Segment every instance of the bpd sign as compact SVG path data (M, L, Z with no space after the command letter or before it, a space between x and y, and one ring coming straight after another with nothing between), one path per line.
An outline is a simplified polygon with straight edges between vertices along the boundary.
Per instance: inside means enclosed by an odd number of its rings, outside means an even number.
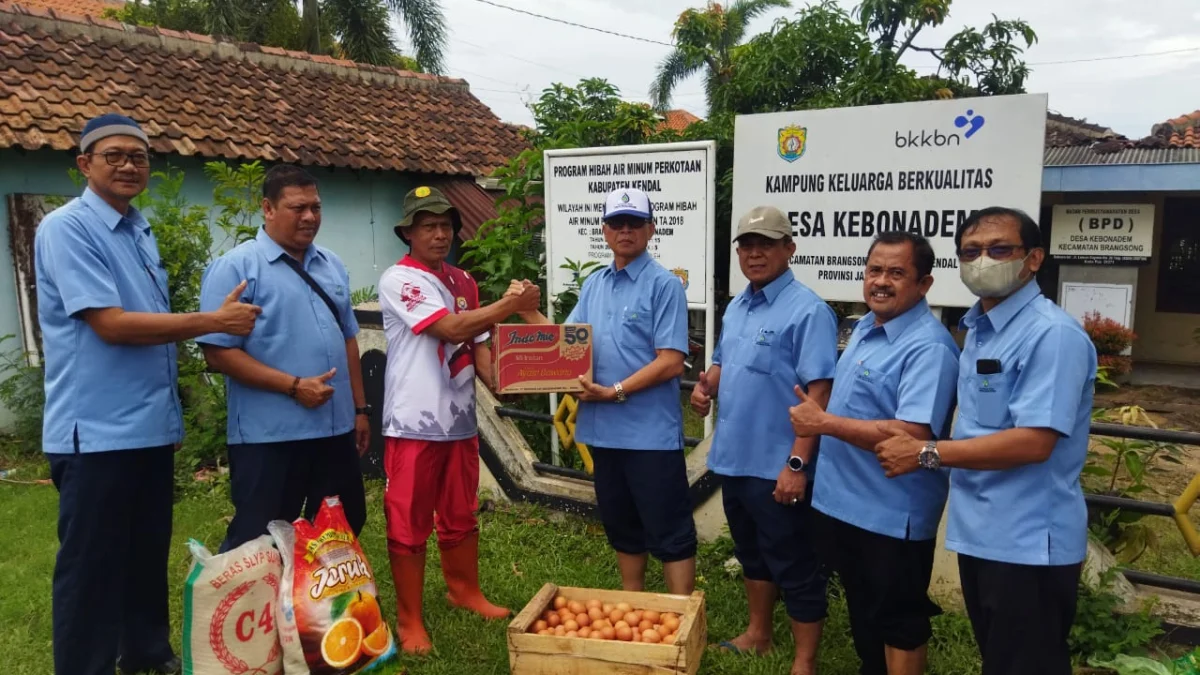
M1050 254L1063 261L1085 264L1139 264L1148 262L1151 256L1155 213L1153 204L1074 204L1054 206L1051 230Z

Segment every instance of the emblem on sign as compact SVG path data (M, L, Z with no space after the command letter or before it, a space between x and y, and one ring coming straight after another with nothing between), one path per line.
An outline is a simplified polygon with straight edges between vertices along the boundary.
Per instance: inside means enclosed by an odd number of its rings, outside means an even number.
M688 270L680 267L681 268L675 268L670 271L679 278L684 289L687 290L689 286L689 277Z
M789 162L793 162L804 155L806 148L806 127L792 125L779 129L778 134L778 153L781 158Z

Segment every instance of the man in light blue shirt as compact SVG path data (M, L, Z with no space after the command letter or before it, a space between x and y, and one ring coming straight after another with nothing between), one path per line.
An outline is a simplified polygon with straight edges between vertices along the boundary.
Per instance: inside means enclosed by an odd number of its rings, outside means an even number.
M577 304L564 323L588 323L593 329L594 381L585 381L576 423L576 439L590 446L594 462L594 479L599 513L611 546L616 549L624 590L642 591L648 552L663 562L665 582L671 593L687 595L694 589L696 540L683 449L683 423L679 384L688 347L686 295L679 279L654 260L647 249L655 230L649 197L639 189L617 189L606 197L603 232L614 262L590 275L583 284ZM546 317L535 311L520 314L529 323L547 322Z
M118 665L123 672L178 673L181 666L169 644L167 567L171 534L174 479L173 451L183 439L183 417L177 390L176 342L217 331L243 336L252 330L259 308L236 301L244 285L236 278L221 289L220 300L208 313L171 314L167 274L149 223L131 203L148 185L150 160L148 137L133 119L112 113L98 116L84 126L76 163L88 182L82 196L46 215L35 234L35 274L45 373L44 449L59 496L59 545L52 586L54 672L76 675L112 675Z
M1086 509L1079 478L1087 453L1097 359L1095 348L1079 323L1041 293L1034 277L1045 259L1038 224L1020 210L993 206L975 213L955 235L963 282L980 300L961 321L968 330L958 376L959 413L952 441L920 440L895 425L885 425L893 435L876 447L879 460L890 477L949 466L951 473L946 547L958 553L964 599L983 660L983 675L1068 675L1072 672L1067 641L1075 614L1078 583L1087 540Z
M870 312L858 322L840 359L827 412L809 395L789 411L793 429L799 437L823 436L814 485L813 507L818 513L819 547L830 568L838 573L845 594L861 675L919 675L925 672L927 643L931 635L931 617L941 612L926 593L931 579L937 530L946 498L949 480L945 471L926 471L888 479L874 454L875 445L889 436L878 428L879 420L894 420L917 439L949 438L960 351L950 334L932 313L924 298L935 281L931 275L935 258L932 246L922 235L892 230L876 237L868 251L862 294Z
M207 335L198 339L210 367L227 376L227 429L232 499L236 510L221 550L226 552L265 533L270 520L312 519L325 496L338 496L356 536L366 521L366 509L359 459L369 444L369 424L356 337L358 329L351 304L348 273L342 261L330 250L313 243L321 223L321 202L315 179L301 168L280 164L266 173L263 186L264 226L253 240L243 243L213 262L205 273L201 295L202 310L220 301L219 291L233 278L247 279L244 298L263 307L263 314L253 333L245 337Z
M795 278L788 264L796 249L787 217L775 207L755 207L740 219L735 239L740 268L750 284L728 304L712 367L702 375L690 401L697 414L709 415L713 396L719 396L716 429L707 460L710 470L722 477L723 506L743 574L749 605L749 624L744 634L719 644L728 651L764 653L771 648L773 608L781 592L796 644L792 675L811 675L816 670L816 656L826 611L826 580L814 547L807 489L818 442L815 437L797 437L789 424L788 409L801 387L816 401L828 401L837 353L837 319L829 305Z

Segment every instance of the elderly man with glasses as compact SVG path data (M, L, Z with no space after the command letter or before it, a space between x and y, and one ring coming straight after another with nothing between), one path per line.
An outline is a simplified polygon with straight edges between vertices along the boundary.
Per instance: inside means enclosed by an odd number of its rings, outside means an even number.
M875 446L878 458L889 477L948 467L951 475L946 546L957 553L965 603L983 659L983 675L1069 675L1072 671L1067 639L1075 616L1078 583L1087 543L1087 513L1079 478L1087 453L1097 356L1094 346L1078 322L1041 293L1035 277L1045 258L1038 224L1020 210L992 206L977 212L955 233L962 281L980 300L961 320L967 331L958 374L958 416L951 441L921 440L894 423L884 423L891 436Z
M171 534L174 479L173 453L183 438L183 416L177 392L176 342L215 332L245 336L253 330L260 308L238 301L247 282L238 283L211 312L171 314L166 270L148 222L130 202L145 189L149 178L148 138L135 121L123 115L104 114L86 123L76 163L88 182L82 195L44 217L35 236L35 266L39 323L42 331L45 375L44 449L59 496L59 544L52 592L54 672L75 675L112 675L117 665L123 673L177 673L182 668L169 643L167 564Z

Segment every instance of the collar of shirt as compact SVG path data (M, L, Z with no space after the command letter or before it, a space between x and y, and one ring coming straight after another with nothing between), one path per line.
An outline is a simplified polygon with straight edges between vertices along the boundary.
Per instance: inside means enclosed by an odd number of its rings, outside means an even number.
M80 199L99 216L101 220L110 230L114 230L122 221L128 221L131 225L143 231L149 230L150 226L140 211L131 205L126 214L121 214L88 187L86 187Z
M282 256L287 254L283 248L269 236L264 227L261 227L256 236L256 242L263 250L266 257L269 262L273 262ZM316 257L324 257L315 244L309 246L305 253L304 261L305 266Z
M1041 295L1041 290L1036 280L1031 280L1016 292L985 313L982 309L981 302L977 302L964 316L960 321L960 328L974 328L981 318L987 318L994 331L999 332L1026 306L1033 300Z
M616 267L615 260L606 268L606 272L610 275L614 275L620 272L624 271L631 280L636 281L641 272L649 263L652 258L647 249L640 255L619 271Z
M929 311L927 302L923 297L916 305L903 313L879 326L874 326L875 318L874 312L870 312L859 321L857 325L858 330L864 330L868 333L878 328L882 329L886 336L889 343L892 343L923 315Z
M794 279L794 274L789 267L778 277L756 292L752 285L748 285L738 296L739 301L748 304L752 302L757 297L761 297L768 305L772 305L783 289L787 287Z

